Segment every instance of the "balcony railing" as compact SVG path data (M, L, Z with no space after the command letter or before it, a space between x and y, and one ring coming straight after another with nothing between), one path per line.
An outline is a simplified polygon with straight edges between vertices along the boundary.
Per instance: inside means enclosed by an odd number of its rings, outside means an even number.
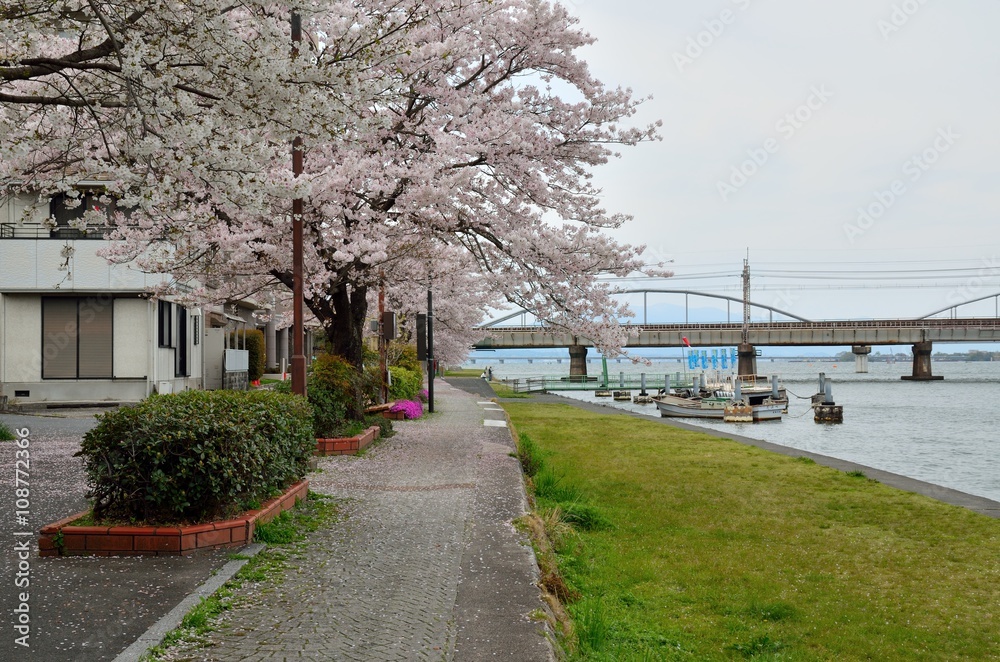
M111 228L102 226L89 226L84 230L62 226L51 229L47 227L38 225L19 226L8 223L0 223L0 239L58 239L63 240L88 239L103 240Z

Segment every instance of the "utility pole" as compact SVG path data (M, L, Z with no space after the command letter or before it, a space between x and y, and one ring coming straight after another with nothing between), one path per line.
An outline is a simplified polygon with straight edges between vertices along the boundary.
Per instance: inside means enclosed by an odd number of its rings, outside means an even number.
M433 314L432 289L429 287L427 295L427 358L428 380L428 413L434 413L434 381L436 365L433 356Z
M744 260L744 266L742 275L743 295L743 317L741 335L741 342L748 345L749 331L749 327L751 311L750 296L750 275L748 258Z
M293 251L293 355L291 359L292 379L292 392L303 396L307 395L306 374L306 358L304 354L304 329L303 325L304 305L303 262L303 202L301 198L295 198L292 203ZM293 177L299 177L303 171L303 144L301 136L296 136L293 141L292 150ZM299 52L298 46L301 41L301 19L297 11L293 10L291 16L292 60L297 59Z

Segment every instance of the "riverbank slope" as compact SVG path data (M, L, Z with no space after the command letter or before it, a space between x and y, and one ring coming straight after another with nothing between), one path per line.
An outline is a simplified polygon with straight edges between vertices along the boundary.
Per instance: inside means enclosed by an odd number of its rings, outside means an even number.
M560 547L560 564L567 581L581 597L571 608L588 659L729 659L739 658L807 660L820 659L1000 659L997 608L1000 598L1000 521L920 495L886 486L857 471L849 473L818 465L810 459L784 456L739 443L649 421L583 411L570 405L503 402L517 431L528 435L541 449L548 474L540 479L561 486L562 494L596 507L608 525L570 535ZM559 505L558 488L538 502L544 509Z

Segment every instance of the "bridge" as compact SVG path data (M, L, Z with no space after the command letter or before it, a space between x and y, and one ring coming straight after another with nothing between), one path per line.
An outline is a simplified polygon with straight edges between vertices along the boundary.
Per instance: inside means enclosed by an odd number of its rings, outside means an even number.
M767 322L731 323L624 324L629 337L625 348L656 347L704 347L739 346L739 374L756 374L757 346L851 346L856 358L857 372L867 372L868 356L873 345L912 345L913 373L904 379L919 381L939 379L931 373L932 342L1000 342L1000 317L984 318L935 318L871 320L809 321L798 317L793 321L773 321L773 313L789 316L786 312L758 304L748 304L770 311L772 320ZM518 312L480 328L485 337L474 345L474 349L569 348L571 376L586 375L586 358L591 342L566 331L544 326L494 326L524 313ZM732 300L731 297L676 290L670 292ZM664 292L669 290L629 291L629 293ZM958 305L931 314L957 310ZM985 298L1000 297L998 293Z

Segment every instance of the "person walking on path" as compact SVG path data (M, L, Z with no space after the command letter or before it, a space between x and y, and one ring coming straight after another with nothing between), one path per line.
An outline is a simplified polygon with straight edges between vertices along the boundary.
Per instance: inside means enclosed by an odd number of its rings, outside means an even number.
M303 557L292 560L293 568L275 590L261 595L250 608L238 608L227 616L227 626L210 633L204 659L248 662L289 659L356 660L456 660L505 659L523 662L555 660L545 623L529 617L541 608L534 555L509 522L525 512L523 484L504 412L496 405L442 383L436 393L436 415L397 424L397 434L360 457L330 457L320 461L321 472L310 475L311 490L344 499L345 520L311 535Z

